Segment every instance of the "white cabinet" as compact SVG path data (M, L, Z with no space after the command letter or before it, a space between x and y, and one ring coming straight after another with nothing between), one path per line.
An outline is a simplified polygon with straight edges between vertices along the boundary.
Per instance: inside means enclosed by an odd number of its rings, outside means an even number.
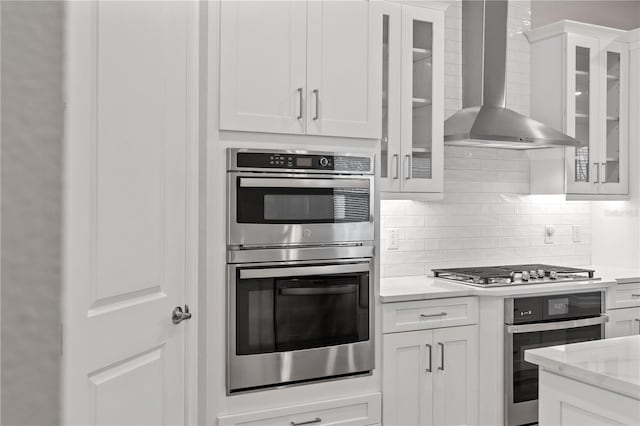
M441 193L443 189L444 56L444 10L382 2L374 2L375 11L373 15L382 32L382 38L377 42L382 44L382 130L380 163L381 189L389 198L391 193Z
M478 357L477 326L450 327L430 330L384 334L383 339L383 425L470 425L477 424L478 378Z
M227 1L221 3L220 86L220 129L229 130L369 138L378 138L380 134L380 53L377 44L376 28L371 23L368 1L335 2L329 1L267 1L259 2Z
M219 426L279 426L302 425L327 425L360 426L379 424L381 411L380 402L381 397L379 393L374 393L355 397L351 397L275 409L219 417Z
M566 148L564 167L565 183L559 182L562 192L573 195L599 196L628 194L629 177L628 102L629 68L629 44L615 41L626 32L624 31L570 21L561 21L531 31L527 35L531 44L532 71L531 110L532 117L563 131L578 140L578 147ZM536 174L549 174L549 162L532 162L532 192L556 192L537 189Z
M627 336L640 334L640 307L635 307L633 308L629 308L608 310L607 312L609 319L605 329L606 337L607 338Z

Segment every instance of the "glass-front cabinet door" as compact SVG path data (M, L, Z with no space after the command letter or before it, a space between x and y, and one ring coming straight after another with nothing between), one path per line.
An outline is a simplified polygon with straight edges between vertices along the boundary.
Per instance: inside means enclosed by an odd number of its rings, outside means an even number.
M444 57L444 10L410 6L389 2L378 1L371 3L374 11L372 15L380 28L382 52L382 114L380 152L380 190L392 199L392 193L406 192L415 193L441 193L443 189L443 151Z
M400 102L401 54L401 24L402 8L401 4L378 1L372 3L372 7L376 8L373 15L382 30L382 111L380 163L380 178L381 191L390 192L396 192L400 191L401 166L400 161L400 119L401 115Z
M602 74L601 79L601 88L602 100L601 104L600 151L600 192L612 194L624 194L628 192L628 154L627 133L628 125L627 116L628 94L628 49L623 43L613 43L601 51Z
M578 145L574 148L568 148L566 153L567 163L567 189L569 193L588 193L597 192L599 180L598 125L598 104L599 78L598 55L599 43L597 39L568 35L567 62L567 70L569 74L567 78L567 115L566 130L568 134L578 140Z
M401 186L403 191L412 192L442 192L443 178L443 95L444 53L443 14L429 9L410 7L403 7L402 24L402 68L401 143L402 167Z

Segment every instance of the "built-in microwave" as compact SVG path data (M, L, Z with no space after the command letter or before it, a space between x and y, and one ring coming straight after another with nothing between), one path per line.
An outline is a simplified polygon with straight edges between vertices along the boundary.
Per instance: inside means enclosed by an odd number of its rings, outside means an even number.
M301 151L278 151L239 149L229 149L227 161L228 199L228 246L246 248L290 245L341 244L374 240L373 175L373 155L335 154Z
M374 367L374 305L373 262L371 258L352 258L354 259L228 264L228 306L227 317L228 335L227 393L255 390L267 387L294 384L370 373Z

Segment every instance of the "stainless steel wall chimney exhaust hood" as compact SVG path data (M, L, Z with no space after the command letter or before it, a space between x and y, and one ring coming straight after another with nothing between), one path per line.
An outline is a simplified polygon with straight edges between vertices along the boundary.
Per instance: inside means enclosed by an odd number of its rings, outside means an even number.
M444 140L446 144L453 145L490 147L516 149L529 149L565 146L576 146L576 140L544 124L506 108L506 65L508 0L464 0L462 4L463 98L463 108L444 122Z

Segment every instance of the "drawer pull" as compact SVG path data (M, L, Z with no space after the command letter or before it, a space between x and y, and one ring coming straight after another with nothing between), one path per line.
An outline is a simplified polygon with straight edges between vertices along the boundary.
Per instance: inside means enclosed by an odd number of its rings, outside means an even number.
M445 312L439 312L441 313L433 314L420 314L420 317L423 318L427 318L442 317L447 316L447 313Z
M320 423L322 420L319 418L315 418L315 419L307 421L301 422L294 422L292 421L290 422L291 426L299 426L313 424Z
M631 294L631 297L640 297L640 294Z

